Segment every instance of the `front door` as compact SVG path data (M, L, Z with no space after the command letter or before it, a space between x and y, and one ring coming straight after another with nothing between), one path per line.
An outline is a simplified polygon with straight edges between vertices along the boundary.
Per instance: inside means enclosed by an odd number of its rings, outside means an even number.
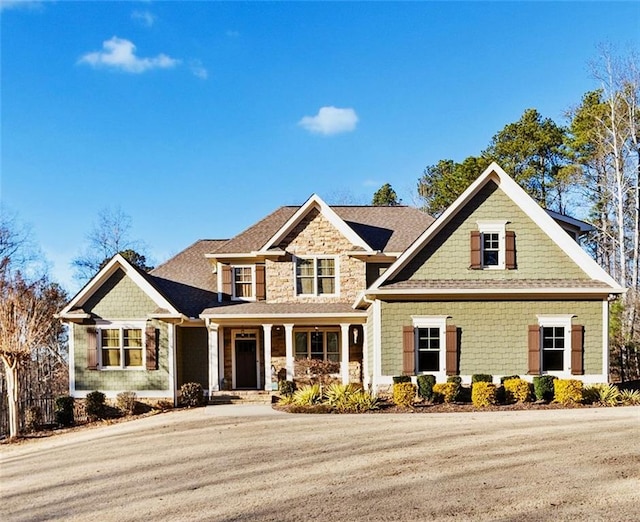
M235 360L235 384L236 388L240 388L257 389L257 337L255 333L236 333L234 340Z

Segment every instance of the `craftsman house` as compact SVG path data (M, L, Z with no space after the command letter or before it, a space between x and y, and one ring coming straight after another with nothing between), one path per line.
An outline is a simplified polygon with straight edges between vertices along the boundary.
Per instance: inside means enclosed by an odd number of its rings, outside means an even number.
M339 380L360 383L377 391L390 385L394 375L434 374L440 382L455 374L468 381L473 373L529 376L546 373L593 382L608 381L608 300L625 291L580 248L578 238L590 228L586 223L541 209L498 165L493 164L436 220L411 207L329 206L315 194L299 207L282 207L230 240L200 240L149 273L139 271L118 254L58 314L70 327L70 393L79 398L96 389L110 396L131 389L140 397L175 399L182 383L199 381L210 394L221 390L274 389L279 379L296 379L297 360L316 359L335 362Z

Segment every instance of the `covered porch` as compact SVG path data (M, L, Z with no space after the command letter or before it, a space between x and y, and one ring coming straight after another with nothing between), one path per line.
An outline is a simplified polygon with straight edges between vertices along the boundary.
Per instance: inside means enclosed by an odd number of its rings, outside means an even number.
M278 380L294 380L301 367L300 361L307 360L323 361L335 366L339 378L343 383L360 382L366 373L366 314L342 303L281 304L257 303L240 303L206 310L201 316L205 321L208 340L208 357L209 393L226 390L277 390Z

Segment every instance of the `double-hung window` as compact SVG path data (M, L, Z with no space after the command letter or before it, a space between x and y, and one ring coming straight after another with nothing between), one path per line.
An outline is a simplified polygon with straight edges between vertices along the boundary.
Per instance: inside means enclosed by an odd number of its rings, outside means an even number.
M312 329L294 329L295 359L313 359L325 361L340 362L340 344L339 346L340 332L338 329Z
M237 266L233 268L233 297L237 299L254 299L254 281L253 270L251 266Z
M540 329L540 336L541 368L542 372L564 372L569 371L571 356L571 325L572 315L551 316L539 315L538 318Z
M481 267L487 269L505 269L505 233L506 221L477 221L478 229L480 233L481 253Z
M101 366L105 368L143 368L143 352L144 348L143 339L143 332L142 328L126 327L110 327L100 328L99 332L101 361Z
M412 316L415 339L415 367L416 373L433 373L445 371L446 357L445 347L446 339L446 324L447 316Z
M310 258L296 258L295 268L296 286L296 295L333 295L337 294L337 283L336 268L337 260L332 257L314 257Z

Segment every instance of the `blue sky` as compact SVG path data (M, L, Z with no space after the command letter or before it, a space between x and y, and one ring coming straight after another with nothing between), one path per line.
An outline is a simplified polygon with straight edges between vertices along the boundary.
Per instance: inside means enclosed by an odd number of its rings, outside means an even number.
M224 238L233 236L282 204L302 204L314 191L325 199L369 203L376 188L389 181L407 205L415 202L415 186L425 166L447 157L458 161L482 151L496 132L531 107L562 124L564 112L597 85L590 77L588 62L596 57L598 43L611 43L624 52L640 48L640 2L494 2L332 3L95 2L1 2L1 168L0 191L2 205L32 227L34 237L51 263L52 275L71 291L77 290L69 263L85 246L85 239L101 209L118 207L132 218L132 236L147 243L146 253L158 264L200 238Z

